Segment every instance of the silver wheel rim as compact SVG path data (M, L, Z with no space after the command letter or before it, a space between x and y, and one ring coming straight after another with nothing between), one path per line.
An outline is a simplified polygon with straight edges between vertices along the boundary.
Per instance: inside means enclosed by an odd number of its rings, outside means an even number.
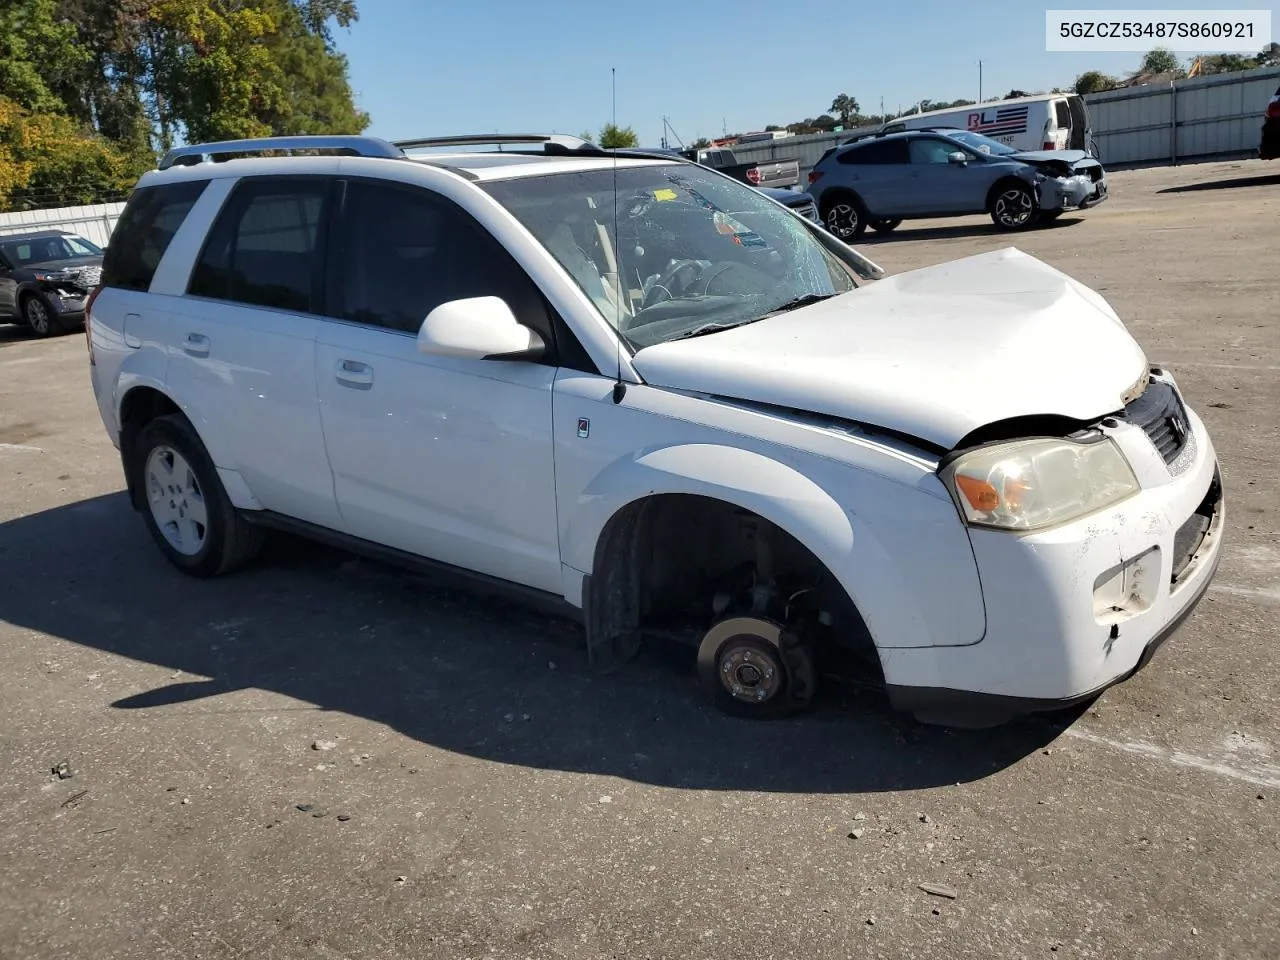
M1010 226L1021 226L1028 221L1034 209L1032 198L1026 191L1018 189L1010 189L1001 194L998 198L996 204L996 216L1002 224Z
M828 210L827 217L827 228L834 234L842 238L853 236L858 226L859 220L857 211L851 204L843 203L837 203Z
M150 453L145 466L145 480L148 503L157 527L174 550L185 556L195 556L203 547L208 533L206 504L198 481L189 463L173 448L164 445L155 447Z
M34 331L41 334L48 332L49 328L49 318L48 313L43 304L38 298L33 297L28 300L26 309L28 322Z

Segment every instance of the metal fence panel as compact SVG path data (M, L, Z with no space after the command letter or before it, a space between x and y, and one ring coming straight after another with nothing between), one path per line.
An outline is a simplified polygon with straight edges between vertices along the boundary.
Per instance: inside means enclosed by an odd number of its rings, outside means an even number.
M58 229L81 236L100 246L107 245L114 226L125 206L124 202L6 213L0 213L0 235L43 229Z

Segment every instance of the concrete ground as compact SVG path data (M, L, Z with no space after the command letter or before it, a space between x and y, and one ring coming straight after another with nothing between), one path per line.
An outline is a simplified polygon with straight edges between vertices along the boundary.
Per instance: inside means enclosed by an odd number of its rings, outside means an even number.
M1014 243L1102 291L1207 421L1221 455L1231 524L1220 574L1205 602L1145 671L1076 713L973 734L925 728L889 712L880 696L853 687L830 690L815 714L774 725L734 722L704 707L689 665L651 656L610 677L587 672L576 627L446 589L331 551L281 540L255 569L214 582L191 581L168 567L122 496L121 472L90 395L83 336L38 342L0 327L0 957L638 958L847 957L1280 957L1280 664L1280 165L1250 161L1113 174L1113 199L1101 208L1013 239L978 218L911 225L862 249L893 272ZM955 899L927 894L920 884L945 884Z

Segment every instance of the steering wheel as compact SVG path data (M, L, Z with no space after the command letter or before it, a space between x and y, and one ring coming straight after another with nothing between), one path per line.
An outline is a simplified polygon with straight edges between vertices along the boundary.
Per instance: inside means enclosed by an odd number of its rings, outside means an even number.
M702 274L704 270L698 260L684 259L676 262L652 284L641 306L642 310L678 296L691 288Z

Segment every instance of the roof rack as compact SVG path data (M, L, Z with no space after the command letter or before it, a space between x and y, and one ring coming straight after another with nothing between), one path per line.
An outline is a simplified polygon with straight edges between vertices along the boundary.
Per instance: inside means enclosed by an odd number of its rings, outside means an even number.
M188 145L169 149L160 162L158 169L163 170L174 166L213 162L215 157L234 154L259 153L270 151L333 150L357 156L399 159L404 157L403 149L376 137L341 135L317 135L313 136L289 136L257 138Z
M392 145L403 150L431 147L449 147L479 145L498 145L500 149L505 145L553 145L560 148L572 150L589 150L600 149L588 141L575 136L552 134L474 134L438 137L418 138L394 141Z

